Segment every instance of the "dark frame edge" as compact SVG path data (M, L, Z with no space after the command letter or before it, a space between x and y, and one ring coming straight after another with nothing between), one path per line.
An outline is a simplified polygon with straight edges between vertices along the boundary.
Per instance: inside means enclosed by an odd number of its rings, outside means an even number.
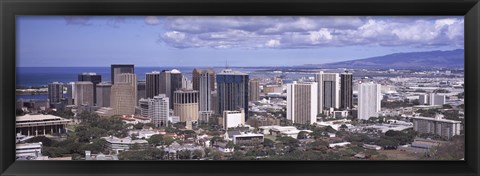
M17 173L18 169L22 167L28 167L30 164L23 162L15 162L13 152L7 152L15 150L15 145L10 143L14 140L14 136L8 136L14 130L14 126L5 128L5 124L14 124L13 118L7 118L14 116L14 112L4 107L15 107L10 100L14 99L14 94L10 94L15 90L15 79L5 79L15 73L15 60L13 65L5 60L15 59L15 53L13 50L15 47L15 35L8 35L10 31L15 31L15 26L7 26L10 24L14 23L15 15L16 11L5 7L6 6L4 0L0 0L0 33L2 41L0 45L1 60L0 61L0 73L2 78L0 80L0 124L2 127L0 130L0 175L6 174L9 175L33 175L28 173ZM480 166L479 163L480 154L478 150L480 143L478 139L479 132L478 128L480 125L478 118L480 113L480 108L475 107L480 99L478 92L480 79L479 63L480 55L479 49L480 43L480 3L477 2L465 16L465 33L467 37L465 39L465 57L470 59L465 61L465 68L468 72L465 77L466 83L465 91L468 94L465 102L467 107L470 111L466 114L468 116L467 133L475 135L466 135L466 140L473 145L466 146L466 153L474 154L476 155L466 155L466 163L470 170L460 174L444 173L451 175L478 175ZM69 164L58 164L58 162L48 162L57 166L69 166ZM379 175L379 173L358 173L358 175ZM65 175L61 173L50 174L48 173L42 173L48 175ZM178 175L172 173L168 173L164 175ZM394 175L408 175L404 173L400 174L391 174ZM198 175L208 175L206 172ZM289 175L289 173L282 173L281 175ZM325 175L334 175L331 173L325 173ZM246 173L252 175L261 175L259 174ZM117 174L104 174L107 175L119 175ZM334 174L337 175L349 175L347 174ZM217 173L214 175L220 175L223 173ZM190 174L177 174L179 175L188 175ZM87 175L89 172L82 174ZM70 174L73 175L81 175L79 174ZM424 174L427 175L435 175L433 174ZM128 174L124 172L122 175Z

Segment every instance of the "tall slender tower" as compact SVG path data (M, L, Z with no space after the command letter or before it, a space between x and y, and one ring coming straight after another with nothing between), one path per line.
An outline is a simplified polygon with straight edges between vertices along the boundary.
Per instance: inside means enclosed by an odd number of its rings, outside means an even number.
M52 104L60 103L62 98L63 98L63 87L64 87L62 83L57 82L53 82L48 84L48 97L50 106L52 106Z
M358 98L358 119L368 120L371 117L377 117L378 113L381 109L381 97L382 99L381 90L381 86L380 84L368 83L362 83L359 85Z
M259 81L258 79L253 79L249 81L249 101L258 101L260 99L259 94L260 94Z
M146 73L146 90L145 88L147 98L152 98L160 94L160 72L156 71L150 73Z
M325 73L321 71L315 75L315 80L318 84L317 96L318 106L318 113L323 113L324 108L325 109L332 108L340 108L340 78L338 73Z
M178 70L174 69L170 71L166 70L163 70L160 74L160 94L164 94L168 97L170 102L169 104L171 109L173 109L173 92L182 88L182 73Z
M349 109L353 108L353 78L352 73L346 72L341 74L340 97L340 108L345 109Z
M249 75L241 72L230 70L232 69L225 69L216 75L218 100L217 99L218 107L218 114L223 114L223 111L228 110L233 111L242 109L245 109L245 116L247 121L249 116L248 107L248 98L249 88L248 90Z
M293 123L304 124L312 124L316 121L317 113L318 115L317 108L318 108L317 103L317 91L318 87L316 82L300 83L294 82L291 84L287 84L287 119L292 121Z

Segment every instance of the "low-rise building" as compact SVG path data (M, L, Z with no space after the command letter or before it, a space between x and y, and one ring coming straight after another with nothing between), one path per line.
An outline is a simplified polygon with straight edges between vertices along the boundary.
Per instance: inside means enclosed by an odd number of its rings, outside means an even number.
M30 143L16 144L16 157L19 158L36 158L40 156L42 156L42 142L37 142L39 143Z
M21 133L20 134L29 136L34 135L34 136L50 134L57 133L66 133L66 125L71 122L71 120L52 115L37 114L35 115L28 114L23 116L16 116L16 134Z
M418 132L420 133L424 133L435 134L444 137L448 139L456 135L460 135L461 125L461 121L457 121L444 119L440 118L440 116L438 116L434 118L424 117L412 117L413 121L413 129Z
M115 153L119 153L121 151L130 150L132 146L136 145L137 143L140 148L144 148L148 145L148 141L144 140L133 140L129 137L123 138L119 138L112 136L108 137L102 137L107 141L106 148L109 150L111 150L115 152Z

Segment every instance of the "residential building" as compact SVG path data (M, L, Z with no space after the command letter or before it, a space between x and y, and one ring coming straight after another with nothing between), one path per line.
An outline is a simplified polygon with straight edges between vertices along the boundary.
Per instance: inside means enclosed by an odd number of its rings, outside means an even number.
M318 85L317 96L317 107L318 105L317 111L322 114L323 110L328 109L332 107L335 108L340 108L340 78L338 73L325 73L322 71L318 72L320 73L315 74L315 83L316 81Z
M313 82L303 83L298 83L295 81L291 84L287 84L287 119L292 121L292 123L305 124L312 124L316 122L316 118L318 114L317 107L318 109L317 102L317 83Z
M64 87L62 83L57 82L53 82L48 84L48 97L50 106L53 106L53 104L61 103L61 99L63 98L63 87Z
M460 135L461 127L461 121L459 121L443 119L439 116L434 117L436 118L424 117L412 117L413 121L413 129L418 132L420 133L424 133L435 134L448 139L456 135Z
M169 105L169 98L164 94L159 94L158 96L154 96L153 98L144 99L140 99L139 104L141 105L139 105L141 109L141 116L145 117L150 118L152 123L157 127L163 127L167 125L170 114Z
M380 84L368 83L362 83L359 85L358 98L358 119L367 120L371 117L377 117L381 109L381 101L382 97L381 92L381 86Z

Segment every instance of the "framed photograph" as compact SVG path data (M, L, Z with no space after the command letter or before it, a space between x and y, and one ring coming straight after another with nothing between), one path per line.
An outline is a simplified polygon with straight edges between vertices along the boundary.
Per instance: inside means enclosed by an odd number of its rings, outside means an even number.
M0 2L1 19L0 102L0 125L0 175L248 175L479 175L478 104L480 5L478 0L458 1L453 0L385 1L271 0L137 1L122 0L104 1L38 1L18 0Z

